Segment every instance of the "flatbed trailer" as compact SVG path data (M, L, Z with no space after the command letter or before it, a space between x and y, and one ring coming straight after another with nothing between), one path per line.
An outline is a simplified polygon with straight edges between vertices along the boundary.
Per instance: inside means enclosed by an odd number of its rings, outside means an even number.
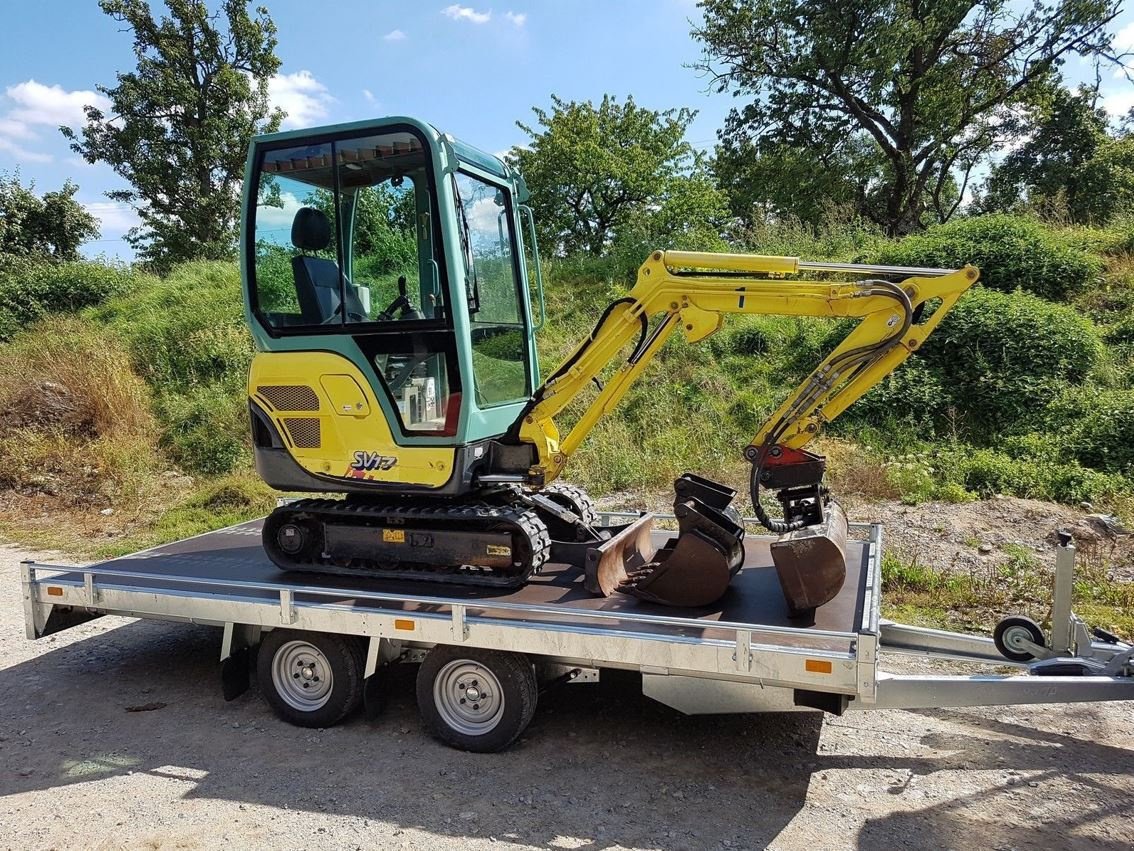
M27 637L35 640L105 614L220 626L223 694L230 700L249 688L254 671L265 697L281 717L304 726L329 726L362 704L372 717L380 708L384 667L395 663L420 663L416 692L424 721L434 734L453 746L482 751L501 750L517 738L533 715L540 683L595 681L605 668L640 672L643 693L686 714L896 708L1134 700L1134 647L1083 623L1070 609L1075 550L1069 537L1058 546L1052 626L1047 635L1026 617L1007 618L990 638L903 625L880 618L883 529L879 525L851 524L847 580L840 594L805 623L790 619L768 550L771 537L748 536L745 565L719 603L697 610L671 609L620 595L596 598L584 589L580 572L552 563L524 587L510 591L404 581L282 573L268 560L261 545L261 521L252 521L84 567L24 562L21 576ZM893 675L882 670L878 654L884 650L990 664L990 674ZM625 522L626 515L605 514L603 523ZM654 531L660 545L672 533Z

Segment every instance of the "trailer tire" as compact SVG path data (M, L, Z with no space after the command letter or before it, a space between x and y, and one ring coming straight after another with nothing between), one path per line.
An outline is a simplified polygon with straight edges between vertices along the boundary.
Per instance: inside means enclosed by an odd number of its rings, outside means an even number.
M356 640L334 634L277 629L268 633L261 643L257 661L257 676L263 696L278 717L297 726L315 728L329 727L338 723L359 705L363 692L363 660L361 644Z
M429 652L419 670L416 683L417 703L426 727L434 736L452 747L473 752L495 752L505 749L523 733L534 715L538 696L537 680L530 660L524 654L478 649L466 649L439 644Z
M1037 657L1018 643L1018 639L1024 639L1042 647L1046 644L1042 628L1034 621L1026 616L1014 615L1002 619L994 629L993 637L996 648L1004 657L1012 661L1021 663L1028 662Z

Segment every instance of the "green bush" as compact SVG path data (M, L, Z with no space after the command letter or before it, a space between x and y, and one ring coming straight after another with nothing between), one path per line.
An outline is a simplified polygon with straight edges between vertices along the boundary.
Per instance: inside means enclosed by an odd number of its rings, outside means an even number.
M914 356L874 387L848 410L846 415L847 423L852 427L865 423L880 425L898 425L919 430L923 435L932 435L947 426L950 410L954 406L950 390L946 385L940 370L930 367L922 357Z
M1108 390L1092 389L1082 392L1075 418L1070 421L1068 446L1078 460L1089 467L1116 472L1134 473L1134 390Z
M1037 401L1048 397L1067 382L1082 381L1098 360L1103 349L1094 325L1069 307L1053 304L1026 293L1003 293L985 289L972 290L956 305L921 351L926 367L937 372L946 391L971 431L987 439L989 435L1032 423L1042 410Z
M1009 292L1019 288L1051 300L1064 300L1095 285L1100 279L1102 266L1099 260L1077 246L1065 236L1047 229L1037 221L1019 216L990 215L956 220L886 246L881 252L880 261L887 264L914 266L957 268L965 264L975 265L981 269L981 283L988 288Z
M131 291L140 278L123 266L87 261L56 263L4 256L0 262L0 340L7 340L20 328L53 313L69 313L100 304L113 297Z
M185 393L171 393L162 397L158 406L159 417L163 424L162 445L179 465L190 472L216 474L230 472L246 461L248 456L248 415L243 393L234 393L231 388L216 384L196 386Z
M235 265L219 262L197 262L178 266L164 279L122 298L114 299L95 313L127 342L138 372L161 392L212 382L244 383L253 351L251 339L245 325L239 273Z
M1074 504L1084 500L1092 501L1130 493L1130 481L1121 475L1089 469L1072 460L1049 458L1014 458L999 451L956 445L937 451L934 464L946 481L958 484L982 497L1002 494Z

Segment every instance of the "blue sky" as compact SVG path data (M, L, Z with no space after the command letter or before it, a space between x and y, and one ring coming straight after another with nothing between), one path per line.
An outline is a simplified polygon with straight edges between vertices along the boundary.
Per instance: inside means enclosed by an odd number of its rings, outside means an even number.
M601 99L603 94L633 95L639 104L659 109L685 105L699 111L688 138L700 147L710 147L734 99L708 92L706 82L687 66L699 57L699 46L689 37L690 22L699 16L694 0L466 0L468 5L438 0L336 0L319 4L304 0L264 0L279 30L280 71L272 86L273 99L291 113L284 126L307 126L391 114L415 114L481 148L497 153L525 140L515 121L531 119L531 106L547 106L553 93L569 99ZM74 155L56 129L59 124L80 125L83 105L96 101L95 84L113 84L115 71L132 67L131 39L90 0L3 0L5 27L0 42L0 172L20 171L23 180L34 179L39 190L55 189L68 176L80 185L79 199L102 221L102 240L87 247L88 253L129 256L121 234L135 222L131 211L101 194L121 184L106 166L90 166ZM1134 84L1110 77L1103 83L1107 106L1120 113L1134 105ZM1117 28L1124 47L1134 50L1134 10L1127 8Z

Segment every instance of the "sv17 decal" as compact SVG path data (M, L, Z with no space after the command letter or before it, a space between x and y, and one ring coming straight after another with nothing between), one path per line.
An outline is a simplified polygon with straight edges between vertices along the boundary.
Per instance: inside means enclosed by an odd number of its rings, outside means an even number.
M379 453L360 450L353 453L353 459L350 469L358 471L370 471L377 470L386 471L392 469L397 463L397 458L392 456L385 456Z

